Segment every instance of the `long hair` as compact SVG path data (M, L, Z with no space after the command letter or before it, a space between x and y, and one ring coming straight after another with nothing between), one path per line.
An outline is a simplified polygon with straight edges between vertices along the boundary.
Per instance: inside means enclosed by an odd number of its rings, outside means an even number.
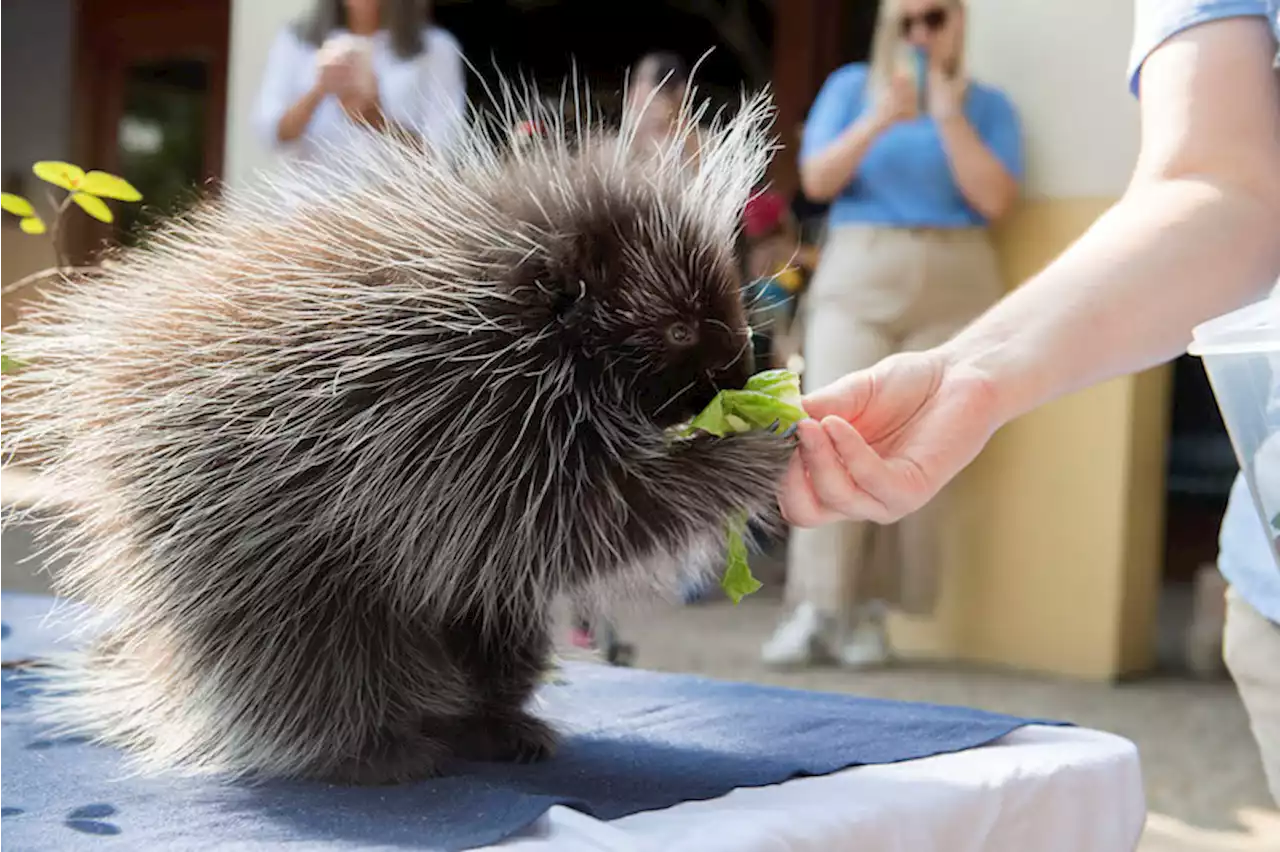
M904 55L904 47L899 31L900 3L896 0L881 0L870 55L867 89L868 99L873 103L887 86ZM963 17L965 6L964 0L942 0L943 4L949 7L951 11L961 13L961 18L954 72L962 76L966 74L965 51L965 21Z
M430 25L432 18L429 0L380 0L380 25L390 33L393 50L398 57L406 59L419 55L426 48L422 36L423 29ZM344 0L313 0L312 9L297 21L296 28L300 37L318 48L335 29L348 27L347 14Z

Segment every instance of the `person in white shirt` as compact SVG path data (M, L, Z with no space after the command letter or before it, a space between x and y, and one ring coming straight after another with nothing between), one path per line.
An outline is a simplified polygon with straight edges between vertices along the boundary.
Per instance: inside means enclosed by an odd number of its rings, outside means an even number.
M450 33L430 23L430 10L425 0L316 0L311 12L278 33L269 53L254 116L256 130L266 145L290 158L315 159L325 151L349 151L370 133L394 131L410 134L422 140L430 150L448 152L466 114L466 85L461 47Z

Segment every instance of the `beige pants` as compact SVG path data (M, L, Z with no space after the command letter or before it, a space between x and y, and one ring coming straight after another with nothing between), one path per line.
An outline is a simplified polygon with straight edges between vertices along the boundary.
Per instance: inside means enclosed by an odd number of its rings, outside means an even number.
M1223 656L1236 685L1249 717L1251 728L1260 751L1264 770L1272 797L1280 807L1280 625L1270 621L1255 610L1235 592L1234 588L1228 588L1226 622L1224 627Z
M997 300L1003 293L997 262L985 231L979 229L939 230L836 226L828 232L819 263L803 304L804 363L803 382L806 393L820 388L852 371L868 367L895 352L922 349L942 343ZM936 595L935 529L946 506L946 491L925 508L891 526L848 522L792 531L788 547L787 597L793 605L805 601L843 622L862 601L879 600L905 612L926 613L932 609Z

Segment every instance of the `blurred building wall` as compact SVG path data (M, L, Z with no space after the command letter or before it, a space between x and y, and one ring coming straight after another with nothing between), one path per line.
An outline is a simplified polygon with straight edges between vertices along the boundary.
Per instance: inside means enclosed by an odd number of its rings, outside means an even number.
M0 162L5 190L24 194L46 215L50 208L38 187L41 183L30 173L34 161L69 158L72 146L71 129L74 63L72 59L73 7L71 0L5 0L0 62L4 82L0 86L4 107ZM52 265L53 255L48 239L27 235L19 230L17 220L6 215L0 228L0 284L5 284ZM3 300L3 316L0 324L6 327L13 321L20 298L12 295Z
M278 31L289 22L311 6L310 0L232 0L230 52L224 174L225 180L234 187L248 180L258 169L269 167L274 155L259 140L252 128L252 116L269 49Z

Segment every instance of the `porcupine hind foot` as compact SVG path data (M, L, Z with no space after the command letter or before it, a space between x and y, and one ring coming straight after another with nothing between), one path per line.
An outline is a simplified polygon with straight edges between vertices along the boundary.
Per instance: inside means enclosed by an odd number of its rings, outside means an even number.
M364 753L345 759L325 774L325 779L334 783L369 786L398 784L439 775L450 755L450 748L443 742L421 733L406 731L391 732L384 730L375 735L367 745Z
M555 755L560 737L550 725L524 711L511 712L479 716L466 720L456 746L459 756L470 760L527 763L539 762Z
M453 636L453 650L468 668L479 695L477 705L454 729L451 743L459 757L470 760L530 763L554 756L559 740L557 732L549 725L524 709L541 682L552 643L544 616L534 613L521 618L492 619L476 618L459 623Z

